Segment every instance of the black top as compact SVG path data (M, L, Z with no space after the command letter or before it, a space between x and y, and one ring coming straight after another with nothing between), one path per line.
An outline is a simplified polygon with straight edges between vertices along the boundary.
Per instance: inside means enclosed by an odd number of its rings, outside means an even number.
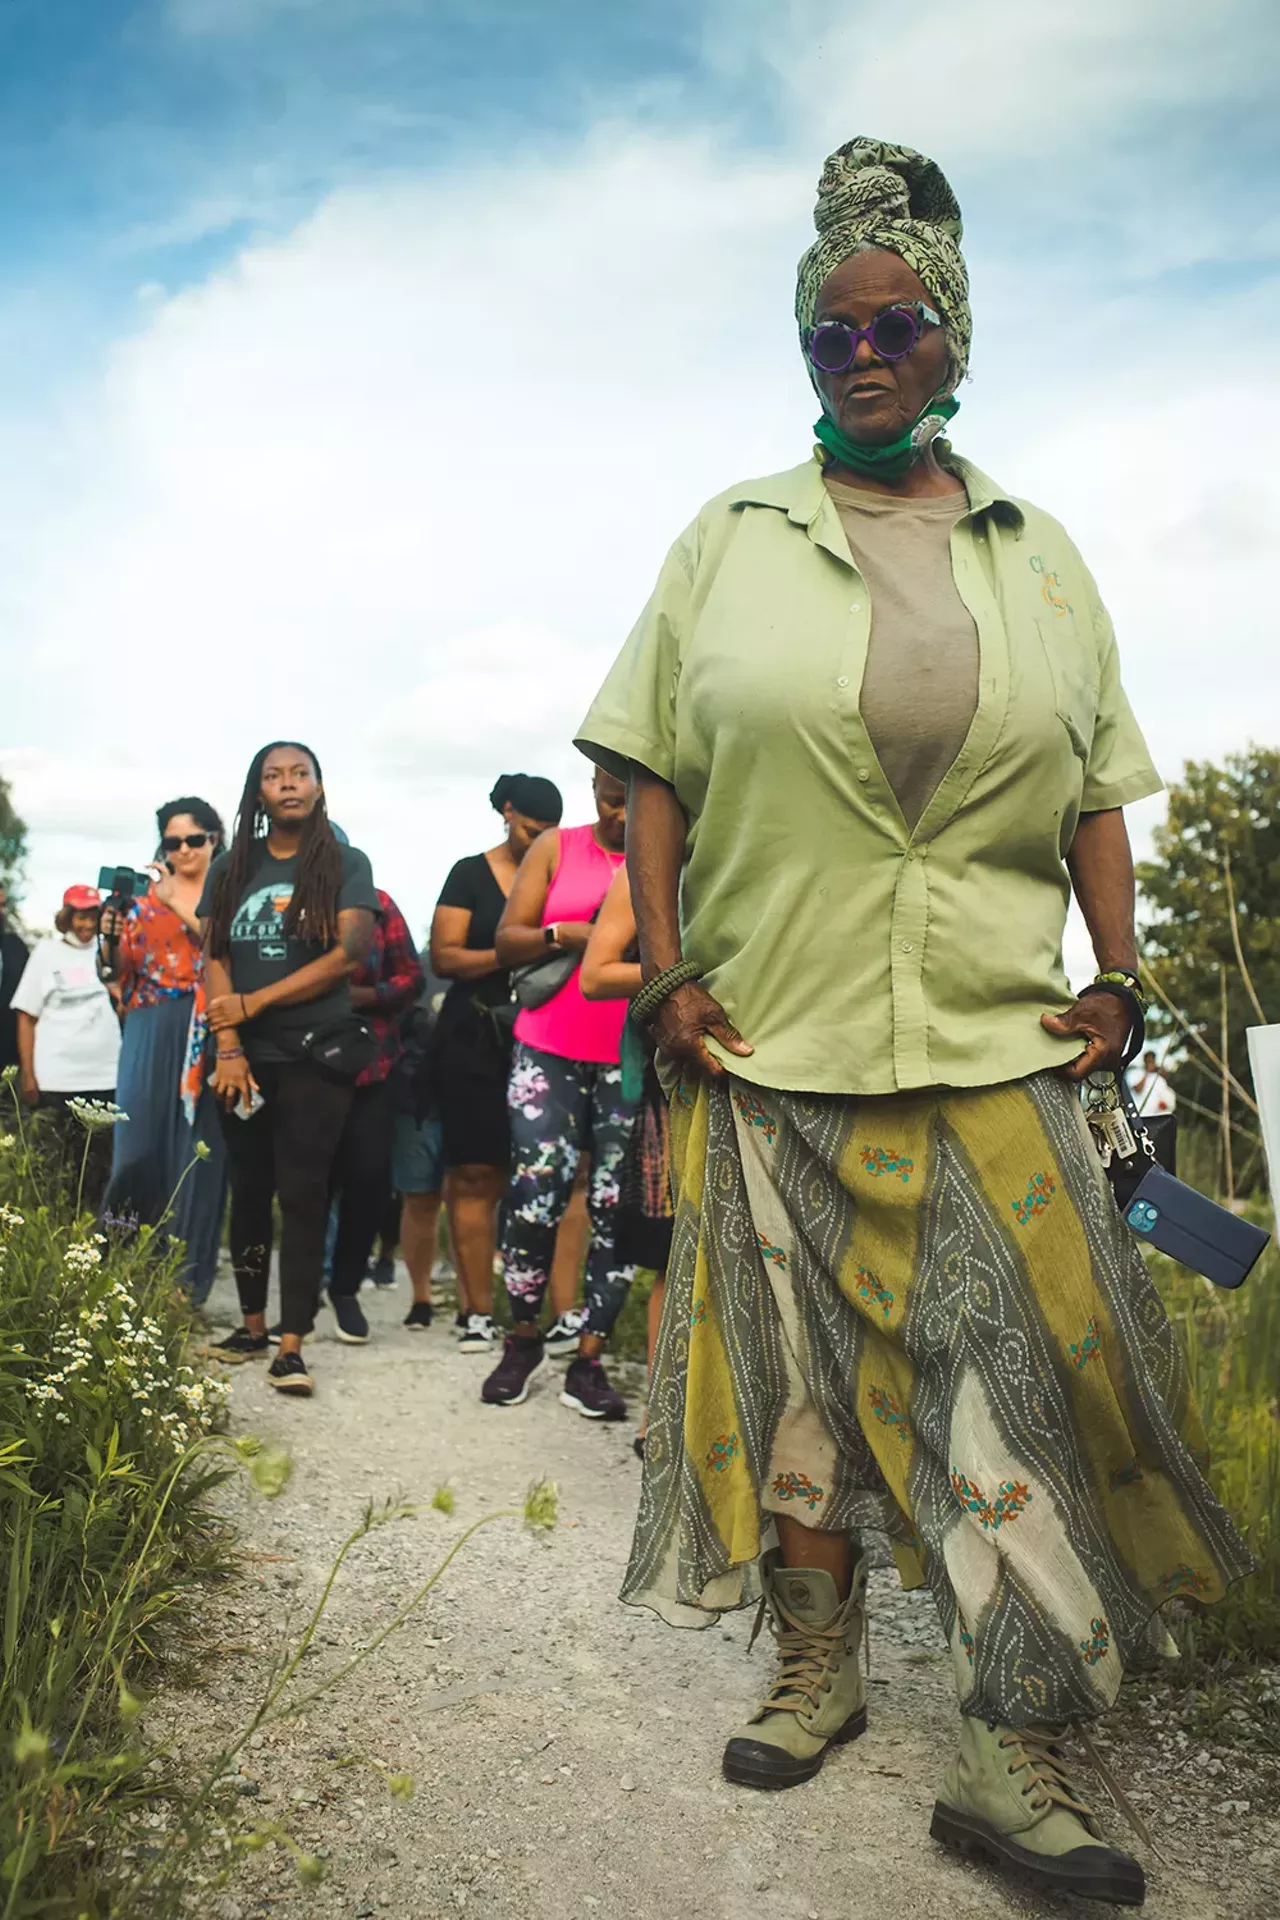
M11 1002L27 962L28 950L25 943L17 933L9 929L0 934L0 1070L18 1064L16 1040L16 1016L11 1009Z
M323 943L285 935L283 919L293 893L297 856L282 860L269 853L265 845L238 904L230 928L230 970L233 991L251 993L295 973L327 951ZM352 1011L348 983L341 979L330 991L312 1000L292 1006L270 1008L242 1029L242 1042L251 1062L285 1063L302 1058L301 1040L308 1031ZM353 847L343 846L338 911L364 908L376 913L381 911L367 855ZM214 881L230 857L224 852L212 863L198 911L202 919L210 914Z
M494 948L497 928L507 900L486 856L482 853L459 860L452 869L439 896L438 905L465 910L471 915L464 947L473 952ZM499 968L490 974L453 982L440 1011L439 1027L447 1031L469 1015L477 1001L484 1006L499 1006L510 998L509 973Z

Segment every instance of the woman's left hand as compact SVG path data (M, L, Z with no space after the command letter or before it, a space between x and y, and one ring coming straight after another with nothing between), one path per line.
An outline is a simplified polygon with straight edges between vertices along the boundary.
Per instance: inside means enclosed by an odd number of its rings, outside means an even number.
M1076 1001L1063 1015L1043 1015L1041 1023L1044 1029L1056 1038L1078 1038L1087 1043L1079 1057L1061 1070L1071 1082L1080 1082L1093 1073L1107 1071L1119 1074L1125 1044L1133 1023L1130 1007L1122 997L1108 993L1091 993Z
M254 1018L254 995L230 994L215 997L209 1001L206 1012L209 1026L215 1032L238 1027Z

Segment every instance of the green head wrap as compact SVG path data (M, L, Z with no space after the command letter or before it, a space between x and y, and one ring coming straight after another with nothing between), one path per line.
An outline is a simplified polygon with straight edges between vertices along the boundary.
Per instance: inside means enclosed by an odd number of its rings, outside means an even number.
M842 146L827 159L820 179L814 216L818 237L799 263L795 310L801 332L813 325L820 289L831 272L853 253L869 247L896 253L917 274L944 323L952 350L952 366L945 392L952 393L966 372L972 330L967 273L959 245L963 230L959 206L950 185L936 163L912 149L859 137Z

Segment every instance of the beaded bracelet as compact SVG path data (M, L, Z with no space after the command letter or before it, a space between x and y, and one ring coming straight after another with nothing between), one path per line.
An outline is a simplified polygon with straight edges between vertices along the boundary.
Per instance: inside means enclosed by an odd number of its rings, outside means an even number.
M1126 989L1145 1007L1147 996L1138 975L1126 969L1111 969L1098 974L1092 984L1097 990L1113 986Z
M703 971L697 963L686 959L679 962L662 972L641 989L630 1004L629 1018L638 1029L647 1027L668 998L682 986L700 979Z
M216 1049L216 1058L220 1061L246 1057L244 1047L233 1047L235 1048Z

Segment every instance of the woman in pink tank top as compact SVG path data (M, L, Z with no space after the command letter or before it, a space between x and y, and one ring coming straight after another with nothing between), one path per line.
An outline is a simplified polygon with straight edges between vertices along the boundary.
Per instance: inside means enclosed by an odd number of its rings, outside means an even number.
M585 1000L577 967L551 1000L518 1016L508 1098L513 1160L501 1241L504 1275L514 1323L501 1360L482 1388L482 1400L493 1405L517 1404L525 1399L532 1376L546 1363L538 1316L548 1281L557 1228L569 1202L580 1157L591 1155L588 1201L591 1235L587 1258L586 1313L578 1356L569 1367L561 1400L588 1418L625 1418L626 1404L609 1382L599 1355L624 1303L634 1269L618 1261L613 1234L620 1170L632 1119L622 1100L619 1055L626 1004ZM624 858L626 788L599 768L592 783L598 819L590 825L552 829L537 838L521 866L495 937L499 963L513 970L557 953L582 956L594 919Z

